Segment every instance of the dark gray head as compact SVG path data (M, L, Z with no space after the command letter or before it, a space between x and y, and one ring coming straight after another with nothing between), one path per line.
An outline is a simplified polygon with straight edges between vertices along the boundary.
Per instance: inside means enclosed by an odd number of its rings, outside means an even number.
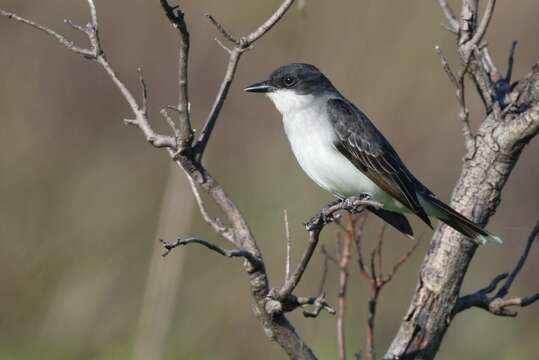
M269 79L252 85L244 89L243 91L263 93L271 93L280 90L290 90L299 95L316 95L328 91L334 91L334 88L330 81L313 65L300 63L293 63L279 67L271 73Z

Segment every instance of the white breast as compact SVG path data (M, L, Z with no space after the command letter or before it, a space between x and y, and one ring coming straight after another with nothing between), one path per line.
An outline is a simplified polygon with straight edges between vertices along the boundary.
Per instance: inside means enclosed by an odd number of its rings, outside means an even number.
M293 111L284 111L283 121L285 130L294 154L300 165L310 178L323 188L340 198L368 193L376 200L384 203L391 198L360 171L344 156L334 147L335 134L326 110L327 97L309 101L305 99L295 101L295 104L303 104L304 106L294 108Z

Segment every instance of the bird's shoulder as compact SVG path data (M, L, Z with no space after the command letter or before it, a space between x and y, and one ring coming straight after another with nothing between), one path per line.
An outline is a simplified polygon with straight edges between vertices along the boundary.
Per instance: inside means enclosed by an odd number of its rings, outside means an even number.
M363 112L351 102L344 98L337 97L328 99L327 104L327 112L336 134L338 140L355 149L366 153L372 156L379 156L388 151L391 155L396 156L396 152L382 134Z

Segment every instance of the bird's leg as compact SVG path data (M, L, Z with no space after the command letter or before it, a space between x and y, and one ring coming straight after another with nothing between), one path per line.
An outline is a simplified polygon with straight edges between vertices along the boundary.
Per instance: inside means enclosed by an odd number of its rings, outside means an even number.
M365 203L370 201L372 198L370 194L366 193L363 193L358 196L355 196L344 199L341 203L342 208L345 210L349 211L351 213L356 214L364 210L365 206Z
M310 219L304 224L308 232L309 231L313 231L318 227L322 227L332 222L336 219L333 215L335 211L335 206L340 205L342 206L344 200L336 199L325 206L321 209Z

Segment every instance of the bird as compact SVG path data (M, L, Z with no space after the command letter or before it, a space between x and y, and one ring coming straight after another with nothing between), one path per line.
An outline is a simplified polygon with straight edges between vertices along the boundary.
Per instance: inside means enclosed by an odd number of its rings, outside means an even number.
M440 200L412 174L401 159L392 145L362 111L340 93L326 76L315 65L300 63L292 63L281 66L272 72L268 79L246 87L243 91L267 95L281 114L285 132L295 157L303 171L319 186L341 200L358 196L365 196L369 199L382 205L381 207L368 206L368 210L376 215L408 237L413 238L414 232L405 214L415 214L432 229L431 217L437 219L480 244L489 242L502 243L500 238L484 229Z

